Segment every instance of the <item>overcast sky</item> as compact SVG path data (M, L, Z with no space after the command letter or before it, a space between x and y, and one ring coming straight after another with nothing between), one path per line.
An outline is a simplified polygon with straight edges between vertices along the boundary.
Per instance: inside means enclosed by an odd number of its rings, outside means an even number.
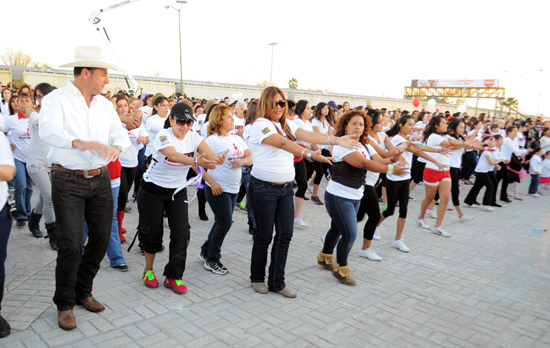
M271 42L281 43L274 50L273 81L282 87L288 87L288 79L297 78L300 88L327 88L336 92L403 98L403 87L413 79L501 79L500 87L506 87L506 96L520 98L520 108L535 114L540 93L540 113L550 114L550 83L548 1L490 1L484 0L440 1L282 0L272 2L256 0L190 0L181 9L183 49L183 79L249 84L269 80L271 61ZM91 12L118 3L123 0L21 0L17 1L3 1L1 7L3 31L0 50L13 43L25 49L38 59L55 67L73 60L75 47L85 45L105 46L88 19ZM168 4L179 7L175 0L141 0L104 13L100 17L111 38L113 47L132 74L143 75L146 70L159 69L164 77L179 78L178 12L163 7Z

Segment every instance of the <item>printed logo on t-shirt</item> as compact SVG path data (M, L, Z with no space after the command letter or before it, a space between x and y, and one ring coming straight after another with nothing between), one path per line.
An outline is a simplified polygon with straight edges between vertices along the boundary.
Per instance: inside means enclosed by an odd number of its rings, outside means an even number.
M137 136L133 130L129 131L128 132L128 136L131 138L135 138Z
M166 145L164 144L168 143L168 139L167 136L161 136L159 137L161 144L162 145Z
M232 157L243 157L244 155L244 154L233 142L233 146L234 150L232 154Z
M175 167L180 167L191 166L189 165L183 164L170 161L168 157L165 157L164 160L164 164ZM194 158L194 152L189 152L191 153L182 154L187 157Z
M244 126L242 125L235 125L235 130L239 131L244 129Z
M202 125L203 121L201 120L199 120L198 123L200 125Z
M362 156L366 158L367 157L365 152L363 151L361 151L361 154L364 155Z
M270 131L269 127L267 127L263 129L262 132L264 135L270 132Z
M21 134L20 139L24 139L29 138L31 137L29 129L27 127L27 131L26 132Z

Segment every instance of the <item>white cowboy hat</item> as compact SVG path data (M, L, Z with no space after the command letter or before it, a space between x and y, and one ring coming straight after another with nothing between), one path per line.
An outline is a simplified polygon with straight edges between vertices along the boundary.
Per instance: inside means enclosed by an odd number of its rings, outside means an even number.
M99 47L89 46L82 46L75 49L75 62L64 64L59 67L77 67L96 68L100 68L111 69L116 71L120 71L119 67L111 63L107 62L107 59L104 50Z

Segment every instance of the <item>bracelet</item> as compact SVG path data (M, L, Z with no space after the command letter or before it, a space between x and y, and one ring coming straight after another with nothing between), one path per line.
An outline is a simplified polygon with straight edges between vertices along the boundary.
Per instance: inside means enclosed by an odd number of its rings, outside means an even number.
M328 145L332 145L330 146L336 145L336 137L335 137L331 135L332 136L328 136L327 141Z
M390 157L390 161L393 163L396 163L398 161L394 161L393 158Z
M309 162L313 162L314 160L312 159L313 153L313 151L309 151L306 157L306 158Z
M440 149L438 149L437 153L440 153Z
M386 175L392 175L394 172L394 165L390 164L389 166L388 164L388 169Z
M301 154L301 157L304 158L304 152L308 150L306 149L304 149Z
M194 160L194 165L197 169L198 167L198 157L195 157Z

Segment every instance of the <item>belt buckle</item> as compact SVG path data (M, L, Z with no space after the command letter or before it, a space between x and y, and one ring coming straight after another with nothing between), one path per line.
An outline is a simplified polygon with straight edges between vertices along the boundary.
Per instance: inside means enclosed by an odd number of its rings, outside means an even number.
M93 176L89 176L88 174L90 170L84 170L83 173L84 178L87 179L93 178Z

